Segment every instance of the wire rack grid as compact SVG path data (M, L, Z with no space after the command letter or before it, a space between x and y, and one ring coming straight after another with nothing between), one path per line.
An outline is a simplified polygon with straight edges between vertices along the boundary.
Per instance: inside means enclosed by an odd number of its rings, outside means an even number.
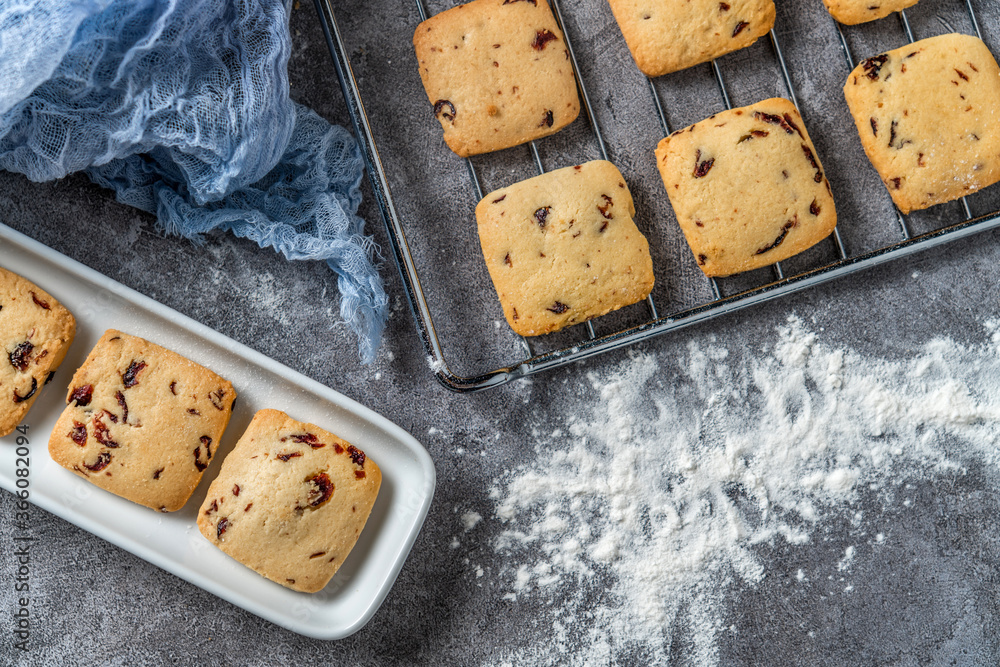
M645 300L646 314L643 323L598 335L592 320L572 328L581 331L579 339L558 349L536 353L531 339L519 339L524 358L517 362L461 376L450 371L402 221L394 203L387 176L350 61L347 48L335 18L331 0L315 0L348 108L369 167L373 190L387 228L389 240L418 329L434 373L446 387L457 392L481 390L572 363L774 299L924 250L1000 226L1000 210L975 217L966 198L961 199L963 219L917 235L913 234L906 215L895 209L900 239L873 250L852 254L837 228L829 238L835 259L819 266L787 275L781 263L772 265L772 279L760 285L726 294L716 279L708 278L711 300L661 316L652 295ZM603 160L609 159L608 147L580 68L572 35L567 29L560 0L548 0L563 33L576 78L584 113ZM769 39L774 60L788 98L800 109L799 96L777 34L771 29ZM668 114L653 79L646 79L664 136L671 132ZM732 109L730 92L718 60L709 63L725 108ZM477 203L484 195L481 179L473 160L466 157L466 166ZM841 48L850 70L856 64L842 25L835 24ZM976 36L984 38L972 0L962 0ZM536 141L528 144L537 173L546 172ZM908 42L917 40L904 10L897 14ZM423 0L414 0L421 21L429 15Z

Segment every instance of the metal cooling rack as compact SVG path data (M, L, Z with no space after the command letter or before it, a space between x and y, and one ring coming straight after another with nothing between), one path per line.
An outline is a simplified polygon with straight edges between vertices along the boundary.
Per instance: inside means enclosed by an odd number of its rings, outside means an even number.
M437 378L448 388L455 391L473 391L497 386L513 380L556 368L764 302L1000 226L1000 210L975 218L966 199L961 200L965 219L923 234L913 235L907 217L896 209L901 241L851 256L837 228L829 238L838 259L818 267L788 276L780 264L773 264L773 281L726 296L715 278L708 279L714 300L662 316L651 296L646 300L647 320L642 324L598 336L591 321L572 328L585 330L585 337L569 346L536 354L529 339L521 338L525 358L516 363L468 376L458 375L449 370L402 223L394 204L389 185L346 48L329 0L315 0L347 105L369 169L372 187L387 228L389 239L419 332ZM566 29L559 0L548 0L566 41L578 84L582 105L603 159L608 160L608 150L577 61L571 34ZM772 30L769 36L775 63L780 70L788 98L799 107L798 95L776 33ZM652 79L647 81L665 136L671 132L666 112ZM726 109L732 109L727 83L716 60L710 63ZM471 158L465 161L478 202L484 195L478 172ZM842 49L850 70L856 65L842 26L836 25ZM976 35L982 40L981 26L971 0L961 0L965 4ZM917 41L904 10L897 13L908 42ZM538 173L545 170L535 141L528 144ZM422 21L428 17L423 0L414 0Z

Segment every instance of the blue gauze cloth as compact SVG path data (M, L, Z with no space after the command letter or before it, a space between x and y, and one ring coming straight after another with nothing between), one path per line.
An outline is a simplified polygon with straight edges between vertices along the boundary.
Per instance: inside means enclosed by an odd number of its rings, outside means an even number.
M277 0L0 0L0 167L38 181L53 180L83 169L94 182L114 190L119 201L156 214L159 229L200 242L202 234L219 228L282 252L289 259L325 260L338 275L342 317L356 333L363 362L373 361L385 325L388 301L374 261L377 252L358 215L363 162L356 143L344 128L332 125L289 98L287 68L290 51L287 4Z

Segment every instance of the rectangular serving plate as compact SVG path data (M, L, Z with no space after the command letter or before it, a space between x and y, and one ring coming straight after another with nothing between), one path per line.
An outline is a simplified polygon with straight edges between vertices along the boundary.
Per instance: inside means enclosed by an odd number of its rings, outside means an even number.
M38 284L66 306L77 319L77 335L64 362L23 420L30 451L29 499L32 503L229 602L292 631L317 639L339 639L358 631L375 613L395 580L427 515L435 486L435 471L431 458L417 440L390 421L354 401L29 238L0 224L0 265ZM48 455L47 442L63 406L69 380L102 333L112 327L163 345L211 369L231 381L238 392L238 402L216 455L188 504L179 512L161 514L106 492L58 465ZM366 452L381 468L383 478L380 493L358 543L328 586L314 595L292 591L263 578L221 552L201 535L196 526L197 510L224 459L257 410L272 407L336 433ZM0 438L0 488L16 491L16 451L19 432Z

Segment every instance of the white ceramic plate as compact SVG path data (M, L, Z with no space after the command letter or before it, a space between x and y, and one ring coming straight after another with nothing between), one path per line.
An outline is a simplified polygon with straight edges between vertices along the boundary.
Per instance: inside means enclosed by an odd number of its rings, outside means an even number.
M290 630L315 638L338 639L356 632L372 617L393 584L428 512L435 485L435 471L429 455L413 437L383 417L336 392L0 224L0 265L31 280L63 303L77 318L77 335L62 366L34 404L23 423L30 450L30 502L226 600ZM105 492L53 462L47 452L48 437L62 409L69 380L104 331L111 327L154 341L216 371L232 382L239 395L236 408L218 451L193 497L181 511L168 514L158 513ZM272 407L336 433L363 450L380 466L383 476L381 491L358 543L326 589L316 594L297 593L271 582L223 554L200 534L195 524L197 510L222 462L257 410ZM18 431L0 439L0 488L16 490L16 444Z

